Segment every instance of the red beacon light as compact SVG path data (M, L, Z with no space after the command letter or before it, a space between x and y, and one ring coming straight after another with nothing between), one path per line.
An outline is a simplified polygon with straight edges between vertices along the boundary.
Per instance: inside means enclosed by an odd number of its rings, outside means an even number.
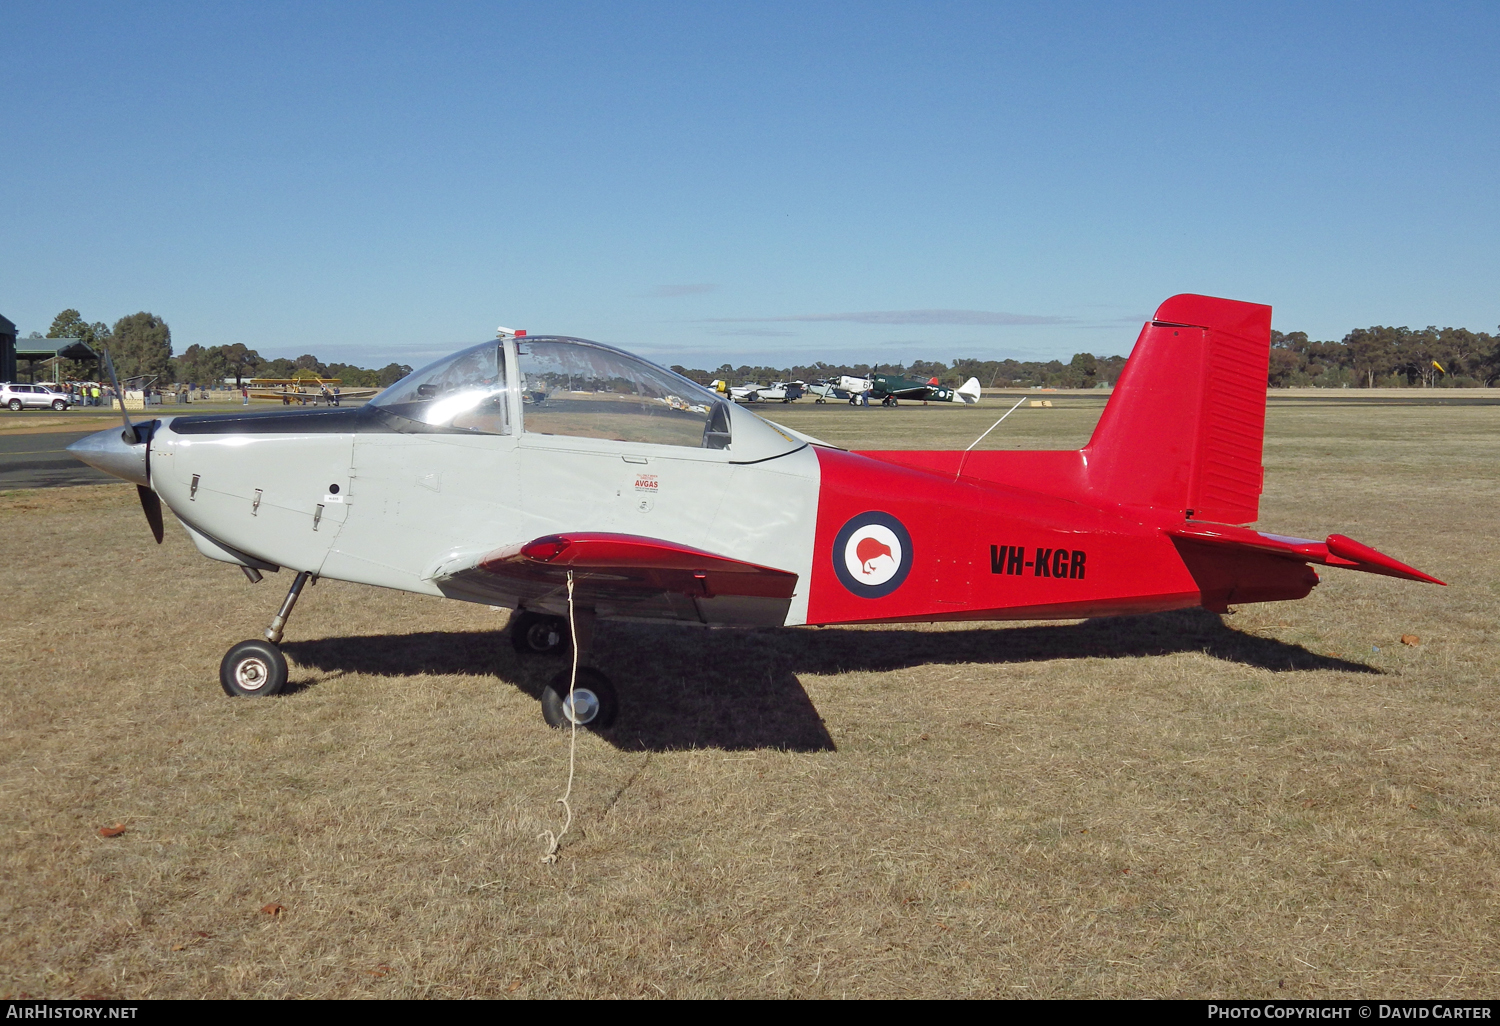
M521 554L528 559L541 562L550 562L563 552L570 544L569 539L556 535L551 535L533 541L521 547Z
M524 329L513 329L502 326L497 328L497 338L503 339L508 337L517 338L525 337L528 332Z

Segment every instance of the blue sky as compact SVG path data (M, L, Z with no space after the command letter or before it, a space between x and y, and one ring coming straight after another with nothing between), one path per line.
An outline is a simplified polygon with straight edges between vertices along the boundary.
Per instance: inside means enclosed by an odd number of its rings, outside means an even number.
M1198 291L1273 304L1276 327L1330 339L1371 324L1500 325L1500 4L535 3L75 5L10 1L0 6L7 72L0 81L0 310L28 333L70 305L97 321L148 309L169 321L177 348L242 341L268 355L314 354L369 365L418 361L491 335L496 324L599 338L673 364L1036 357L1128 351L1140 323L1168 294Z

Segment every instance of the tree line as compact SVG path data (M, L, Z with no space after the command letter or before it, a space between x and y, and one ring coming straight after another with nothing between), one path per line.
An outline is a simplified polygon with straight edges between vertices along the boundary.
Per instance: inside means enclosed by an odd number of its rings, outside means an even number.
M1268 387L1488 387L1500 380L1500 335L1459 328L1373 326L1353 330L1337 341L1311 341L1306 333L1272 331ZM377 370L319 361L313 354L269 360L242 343L207 347L194 344L174 356L170 328L163 319L145 311L121 318L112 325L86 322L77 309L67 309L56 316L45 338L79 338L97 351L107 344L120 378L154 379L159 384L216 384L232 376L237 386L248 378L338 377L348 387L386 387L412 371L410 366L393 362ZM879 364L818 362L786 367L724 364L712 371L673 365L672 370L704 385L719 378L735 383L835 379L843 374L862 378L878 372L957 387L973 376L985 387L1093 388L1113 385L1127 358L1077 353L1068 362L964 359ZM62 377L76 380L104 373L100 368L64 360Z
M294 359L264 357L242 343L214 346L191 345L179 355L174 355L170 329L164 319L145 311L120 318L112 327L102 322L88 323L75 308L59 313L44 337L35 332L29 337L78 338L97 352L107 346L120 380L140 379L160 385L187 384L204 387L217 386L232 376L238 388L246 378L339 378L345 387L385 388L412 371L410 366L394 362L376 370L343 363L323 363L309 353ZM104 369L89 362L63 360L60 372L65 381L108 376Z
M718 378L737 384L750 382L835 380L842 375L865 378L874 373L901 376L924 382L936 377L940 383L955 388L974 376L985 387L1027 387L1094 388L1112 384L1125 364L1124 356L1097 356L1079 353L1066 363L1059 360L1039 361L956 359L951 363L917 360L911 363L837 364L822 362L781 368L762 366L724 364L712 371L673 365L672 371L705 385Z
M1374 326L1352 330L1339 341L1311 341L1306 333L1272 331L1267 387L1489 387L1500 381L1500 336L1461 328L1424 328ZM734 383L834 379L842 375L867 378L873 371L926 381L933 377L952 388L975 376L984 387L1028 387L1087 388L1112 386L1125 365L1126 357L1078 353L1069 362L960 359L948 363L916 360L909 364L833 364L821 362L791 367L778 367L724 364L712 372L675 365L670 369L703 384L720 378Z

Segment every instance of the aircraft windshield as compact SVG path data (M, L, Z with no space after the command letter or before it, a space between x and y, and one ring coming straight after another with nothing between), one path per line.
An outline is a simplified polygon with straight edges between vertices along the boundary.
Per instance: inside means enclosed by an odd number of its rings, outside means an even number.
M581 340L561 338L534 338L517 340L524 429L527 433L608 439L620 441L720 449L728 448L730 436L727 409L722 401L693 382L618 350Z
M459 352L412 373L376 396L369 404L391 414L438 429L491 434L510 434L510 426L503 352L499 341L489 341Z

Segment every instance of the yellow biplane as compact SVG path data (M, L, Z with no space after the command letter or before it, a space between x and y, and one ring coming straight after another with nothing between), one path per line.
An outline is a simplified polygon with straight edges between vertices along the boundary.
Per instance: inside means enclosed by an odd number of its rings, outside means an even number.
M347 400L363 401L378 393L381 389L365 387L345 389L341 387L341 378L302 377L298 378L250 378L246 383L251 398L263 400L279 400L285 405L335 405Z

